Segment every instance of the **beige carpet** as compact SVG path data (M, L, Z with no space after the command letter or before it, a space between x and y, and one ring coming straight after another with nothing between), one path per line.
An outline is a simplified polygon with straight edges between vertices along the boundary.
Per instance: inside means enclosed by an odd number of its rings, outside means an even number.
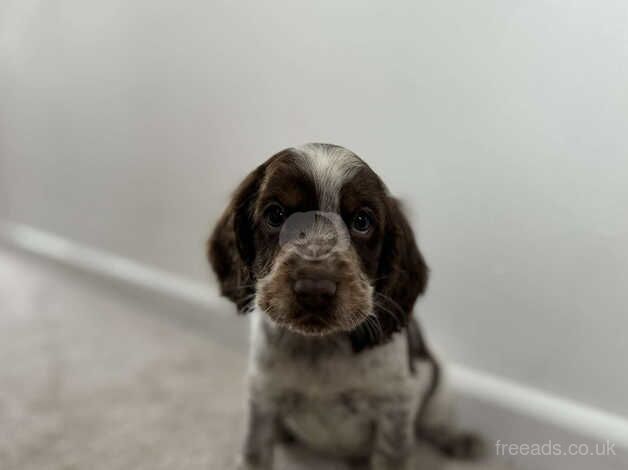
M145 301L122 290L88 277L0 247L0 470L77 469L129 470L134 469L233 469L243 427L244 381L245 355L212 340L211 333L176 320L179 313L163 303ZM296 449L278 452L278 467L284 469L345 468ZM445 464L428 451L420 450L421 470L445 468L499 468L486 464L475 466Z

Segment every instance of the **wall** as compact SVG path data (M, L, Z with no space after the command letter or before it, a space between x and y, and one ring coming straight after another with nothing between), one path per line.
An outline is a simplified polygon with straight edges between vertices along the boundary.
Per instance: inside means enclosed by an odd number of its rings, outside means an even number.
M365 158L406 202L433 272L430 290L417 309L438 349L457 362L628 416L628 376L620 360L627 357L628 203L628 86L628 6L623 2L412 2L334 2L223 2L109 1L105 2L13 0L0 5L0 218L27 224L197 280L209 278L202 254L204 238L231 190L248 169L283 147L311 140L344 144Z

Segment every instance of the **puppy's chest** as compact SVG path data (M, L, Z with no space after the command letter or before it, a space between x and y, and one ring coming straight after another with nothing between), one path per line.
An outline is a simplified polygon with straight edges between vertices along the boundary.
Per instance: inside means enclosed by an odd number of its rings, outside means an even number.
M254 396L267 398L276 407L282 422L298 439L311 447L328 453L342 455L361 455L368 449L372 434L372 425L376 418L378 408L385 401L412 397L412 401L419 396L415 385L416 378L410 373L405 342L401 334L390 343L358 354L353 353L350 347L321 351L285 349L271 342L257 342L252 359L252 383Z
M362 399L373 399L393 393L400 393L412 387L411 383L413 379L410 373L403 336L399 335L391 343L357 354L353 353L348 345L324 351L308 350L295 350L265 341L258 342L252 358L251 376L254 388L258 388L260 393L268 393L278 396L285 396L287 400L308 399L319 400L339 397L339 401L356 396Z

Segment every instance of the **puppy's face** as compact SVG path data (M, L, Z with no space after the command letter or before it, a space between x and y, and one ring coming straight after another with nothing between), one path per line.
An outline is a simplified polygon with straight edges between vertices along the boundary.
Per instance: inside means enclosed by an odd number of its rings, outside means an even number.
M276 322L299 333L320 335L340 331L351 331L373 314L373 288L383 241L383 232L386 222L386 213L382 203L386 196L384 189L376 175L352 154L343 149L307 147L284 153L269 163L256 200L252 218L257 255L253 268L257 284L257 304Z
M324 335L341 332L352 333L354 342L377 343L405 325L416 298L425 288L427 269L414 241L411 229L378 176L357 156L344 148L325 144L309 144L280 152L259 167L242 183L220 221L209 243L209 258L221 282L223 294L235 301L242 309L253 302L278 324L303 335Z

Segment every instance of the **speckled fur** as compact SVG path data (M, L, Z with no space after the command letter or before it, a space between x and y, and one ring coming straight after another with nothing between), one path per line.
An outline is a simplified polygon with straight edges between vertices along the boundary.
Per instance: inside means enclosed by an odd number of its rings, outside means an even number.
M276 325L263 312L253 311L251 327L251 349L250 372L251 402L264 414L276 416L276 425L286 430L300 442L320 452L350 459L365 458L380 453L394 461L403 454L404 446L411 446L414 439L415 422L432 378L433 366L426 360L415 359L413 371L409 366L408 342L404 332L396 333L390 342L355 355L345 334L328 337L304 337L290 332ZM389 435L378 436L378 431L389 428Z

